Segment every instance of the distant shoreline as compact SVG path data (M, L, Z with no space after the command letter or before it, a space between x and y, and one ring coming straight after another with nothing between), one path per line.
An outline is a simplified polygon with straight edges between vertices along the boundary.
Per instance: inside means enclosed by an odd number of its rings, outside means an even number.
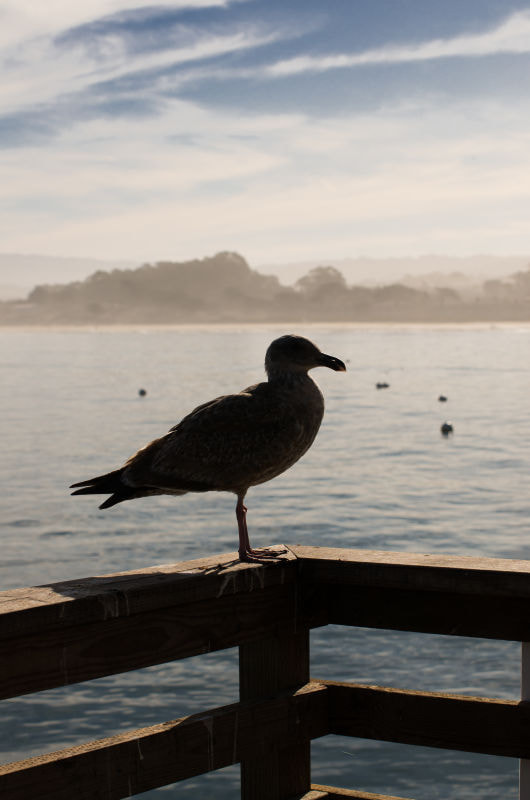
M132 270L97 271L83 281L56 285L43 284L35 287L24 302L0 302L0 327L90 329L122 327L145 328L163 326L233 326L256 325L300 326L317 324L330 325L489 325L530 323L530 267L503 279L486 280L480 286L453 288L447 285L417 286L398 283L372 287L348 284L343 274L333 266L319 266L312 269L292 286L282 286L276 276L262 274L252 269L240 254L232 252L221 252L213 256L186 262L158 262L153 265L147 264Z

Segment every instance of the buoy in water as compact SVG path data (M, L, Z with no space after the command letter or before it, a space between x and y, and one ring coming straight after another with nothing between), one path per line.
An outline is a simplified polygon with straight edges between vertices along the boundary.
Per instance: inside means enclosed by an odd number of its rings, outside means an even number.
M147 391L143 388L140 388L138 391L138 395L141 397L143 397L147 395Z

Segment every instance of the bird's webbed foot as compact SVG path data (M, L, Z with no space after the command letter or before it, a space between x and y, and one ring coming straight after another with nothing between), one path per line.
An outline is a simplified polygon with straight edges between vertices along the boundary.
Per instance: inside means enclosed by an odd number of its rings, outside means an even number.
M287 553L287 549L275 550L267 548L256 549L248 548L247 550L239 551L239 555L240 561L251 563L259 563L265 560L274 560Z

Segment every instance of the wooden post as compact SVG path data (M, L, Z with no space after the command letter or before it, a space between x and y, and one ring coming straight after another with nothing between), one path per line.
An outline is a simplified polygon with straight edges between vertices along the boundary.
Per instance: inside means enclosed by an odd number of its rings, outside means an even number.
M522 642L521 649L521 701L530 701L530 642ZM521 759L519 763L519 800L530 800L530 759Z
M282 633L273 638L244 644L239 647L240 681L240 698L242 702L272 696L284 690L296 689L309 682L309 628L293 633ZM310 791L310 739L300 739L299 731L294 731L293 744L285 749L272 745L258 748L241 761L241 800L283 800Z

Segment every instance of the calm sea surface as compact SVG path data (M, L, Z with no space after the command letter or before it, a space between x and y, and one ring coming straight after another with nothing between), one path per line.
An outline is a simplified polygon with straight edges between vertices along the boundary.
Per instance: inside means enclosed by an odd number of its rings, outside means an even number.
M353 327L317 325L295 329L347 363L347 374L318 369L313 373L326 396L327 411L318 438L304 459L276 480L251 490L247 498L252 545L287 543L530 559L530 327ZM141 445L163 433L198 403L262 380L264 349L283 328L243 327L104 330L1 330L0 461L0 590L185 560L236 549L235 497L219 494L141 499L100 513L93 498L70 498L67 485L118 466ZM5 762L237 701L237 653L229 650L0 703L0 748ZM331 627L312 633L312 676L416 689L516 698L519 692L519 645L492 641ZM313 781L425 800L509 799L517 797L517 761L337 737L330 737L313 743ZM233 767L206 777L146 793L143 797L238 798L239 771ZM439 425L447 419L454 424L454 436L442 438ZM375 382L388 381L389 389L376 391ZM449 398L445 405L437 401L441 392Z

